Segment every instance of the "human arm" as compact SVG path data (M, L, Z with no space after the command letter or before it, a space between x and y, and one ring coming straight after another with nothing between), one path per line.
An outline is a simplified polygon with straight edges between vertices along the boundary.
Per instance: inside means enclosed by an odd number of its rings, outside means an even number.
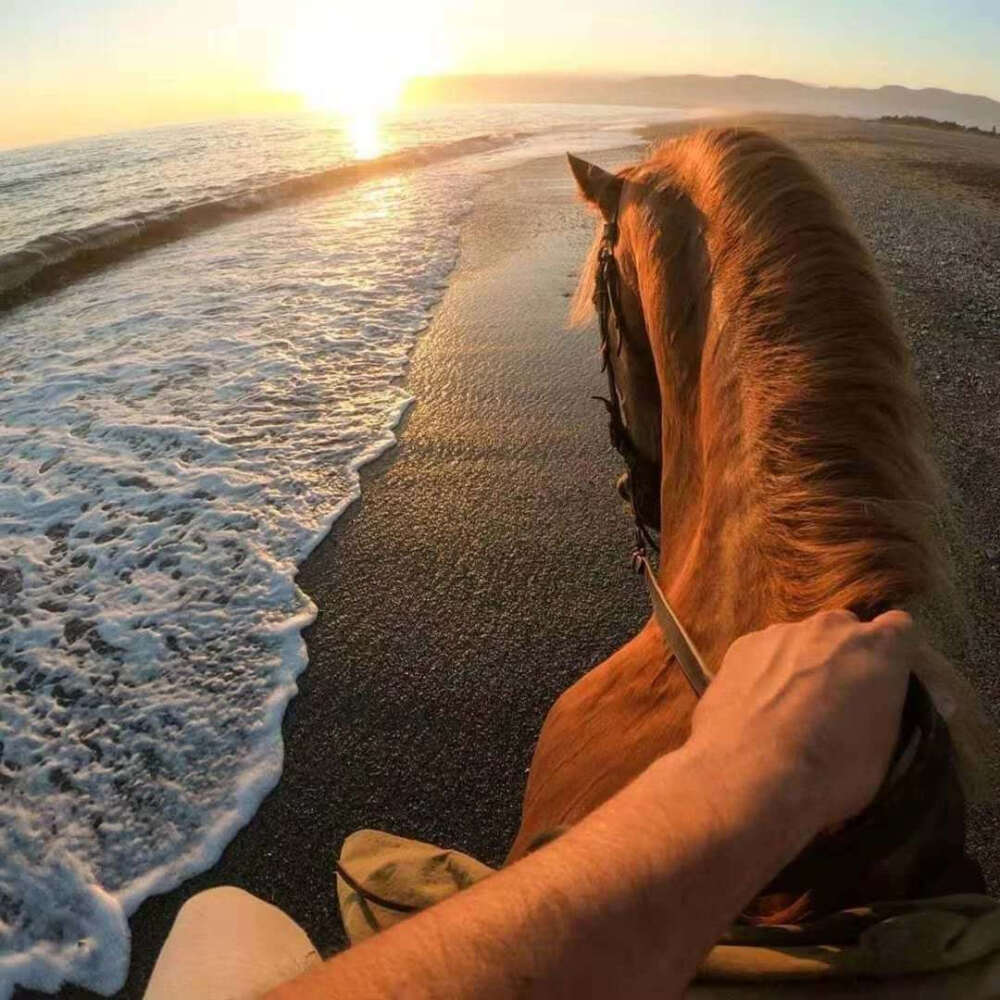
M657 761L636 780L560 838L477 885L396 926L269 994L270 1000L312 1000L343 997L479 997L679 996L705 952L749 899L823 827L860 811L877 791L895 740L908 672L919 652L907 617L896 611L865 625L846 612L832 612L795 625L776 626L736 641L695 714L691 738L683 748Z

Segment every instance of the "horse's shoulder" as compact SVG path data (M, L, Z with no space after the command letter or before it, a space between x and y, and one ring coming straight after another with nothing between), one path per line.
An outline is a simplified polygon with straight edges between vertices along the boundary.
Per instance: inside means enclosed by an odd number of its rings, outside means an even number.
M553 704L549 714L578 713L605 707L609 703L625 698L640 677L656 671L664 658L662 648L657 649L655 639L657 634L650 623L646 625L636 636L596 666L590 669L568 688L562 692Z

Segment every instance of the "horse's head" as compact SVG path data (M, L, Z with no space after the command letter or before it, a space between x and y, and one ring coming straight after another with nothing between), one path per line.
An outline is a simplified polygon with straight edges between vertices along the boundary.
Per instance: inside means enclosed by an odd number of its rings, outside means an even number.
M618 482L619 493L631 503L639 520L652 530L660 531L660 480L661 476L660 393L636 277L635 256L621 237L625 176L613 174L570 155L569 162L583 197L601 213L604 231L595 243L589 266L577 294L587 298L580 311L588 315L592 297L601 312L597 296L604 295L607 299L602 325L604 362L609 372L609 409L612 414L612 436L615 440L615 412L619 413L623 426L615 446L624 451L629 470ZM600 260L602 253L611 258L606 264Z
M569 163L583 197L600 213L602 222L579 286L573 310L574 320L585 321L602 294L610 297L605 361L611 372L612 409L617 401L626 433L624 452L635 451L637 462L625 455L630 472L619 481L619 488L646 527L669 532L675 525L677 496L686 488L691 471L687 446L691 438L692 410L704 336L704 319L699 309L708 274L697 211L686 197L666 189L637 166L613 174L570 155ZM602 267L601 253L613 255L610 277ZM670 331L668 338L648 336L650 329Z
M587 320L611 223L622 341L607 352L629 437L643 457L660 466L660 580L711 669L737 636L776 621L798 620L822 609L848 607L864 617L918 600L947 612L946 568L934 523L942 498L923 435L923 421L904 342L873 260L825 183L790 148L751 128L706 129L663 144L640 163L612 173L570 156L571 169L584 199L600 213L601 223L572 308L575 321ZM983 742L972 695L946 662L924 665L923 680L949 708L956 743L972 748Z

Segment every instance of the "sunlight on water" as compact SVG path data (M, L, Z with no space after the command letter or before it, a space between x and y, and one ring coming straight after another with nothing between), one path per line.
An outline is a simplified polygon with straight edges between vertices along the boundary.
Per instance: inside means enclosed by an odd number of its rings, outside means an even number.
M346 129L354 149L355 155L358 159L370 159L380 154L383 150L380 134L378 113L372 108L360 109L349 118L346 123Z
M101 276L101 320L80 319L96 284L83 282L4 318L0 334L0 684L6 692L0 712L0 1000L9 998L13 982L44 988L63 977L109 995L120 987L129 966L128 916L142 900L209 866L278 780L281 768L281 718L306 658L301 633L316 609L295 584L295 569L359 492L358 467L386 450L410 398L399 384L417 335L424 328L458 254L458 225L480 180L449 168L360 182L349 195L301 201L138 256ZM51 350L50 331L59 331L59 349Z

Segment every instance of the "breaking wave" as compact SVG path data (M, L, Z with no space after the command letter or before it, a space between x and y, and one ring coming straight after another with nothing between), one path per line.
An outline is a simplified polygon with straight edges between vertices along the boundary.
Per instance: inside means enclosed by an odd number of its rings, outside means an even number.
M39 236L17 249L0 255L0 310L41 294L45 294L143 250L177 240L190 234L297 199L327 193L356 182L403 170L409 170L468 155L494 151L516 142L521 136L517 133L505 135L480 135L393 152L371 160L355 161L262 184L238 186L224 195L132 213L79 228L58 231ZM8 183L28 183L28 177Z

